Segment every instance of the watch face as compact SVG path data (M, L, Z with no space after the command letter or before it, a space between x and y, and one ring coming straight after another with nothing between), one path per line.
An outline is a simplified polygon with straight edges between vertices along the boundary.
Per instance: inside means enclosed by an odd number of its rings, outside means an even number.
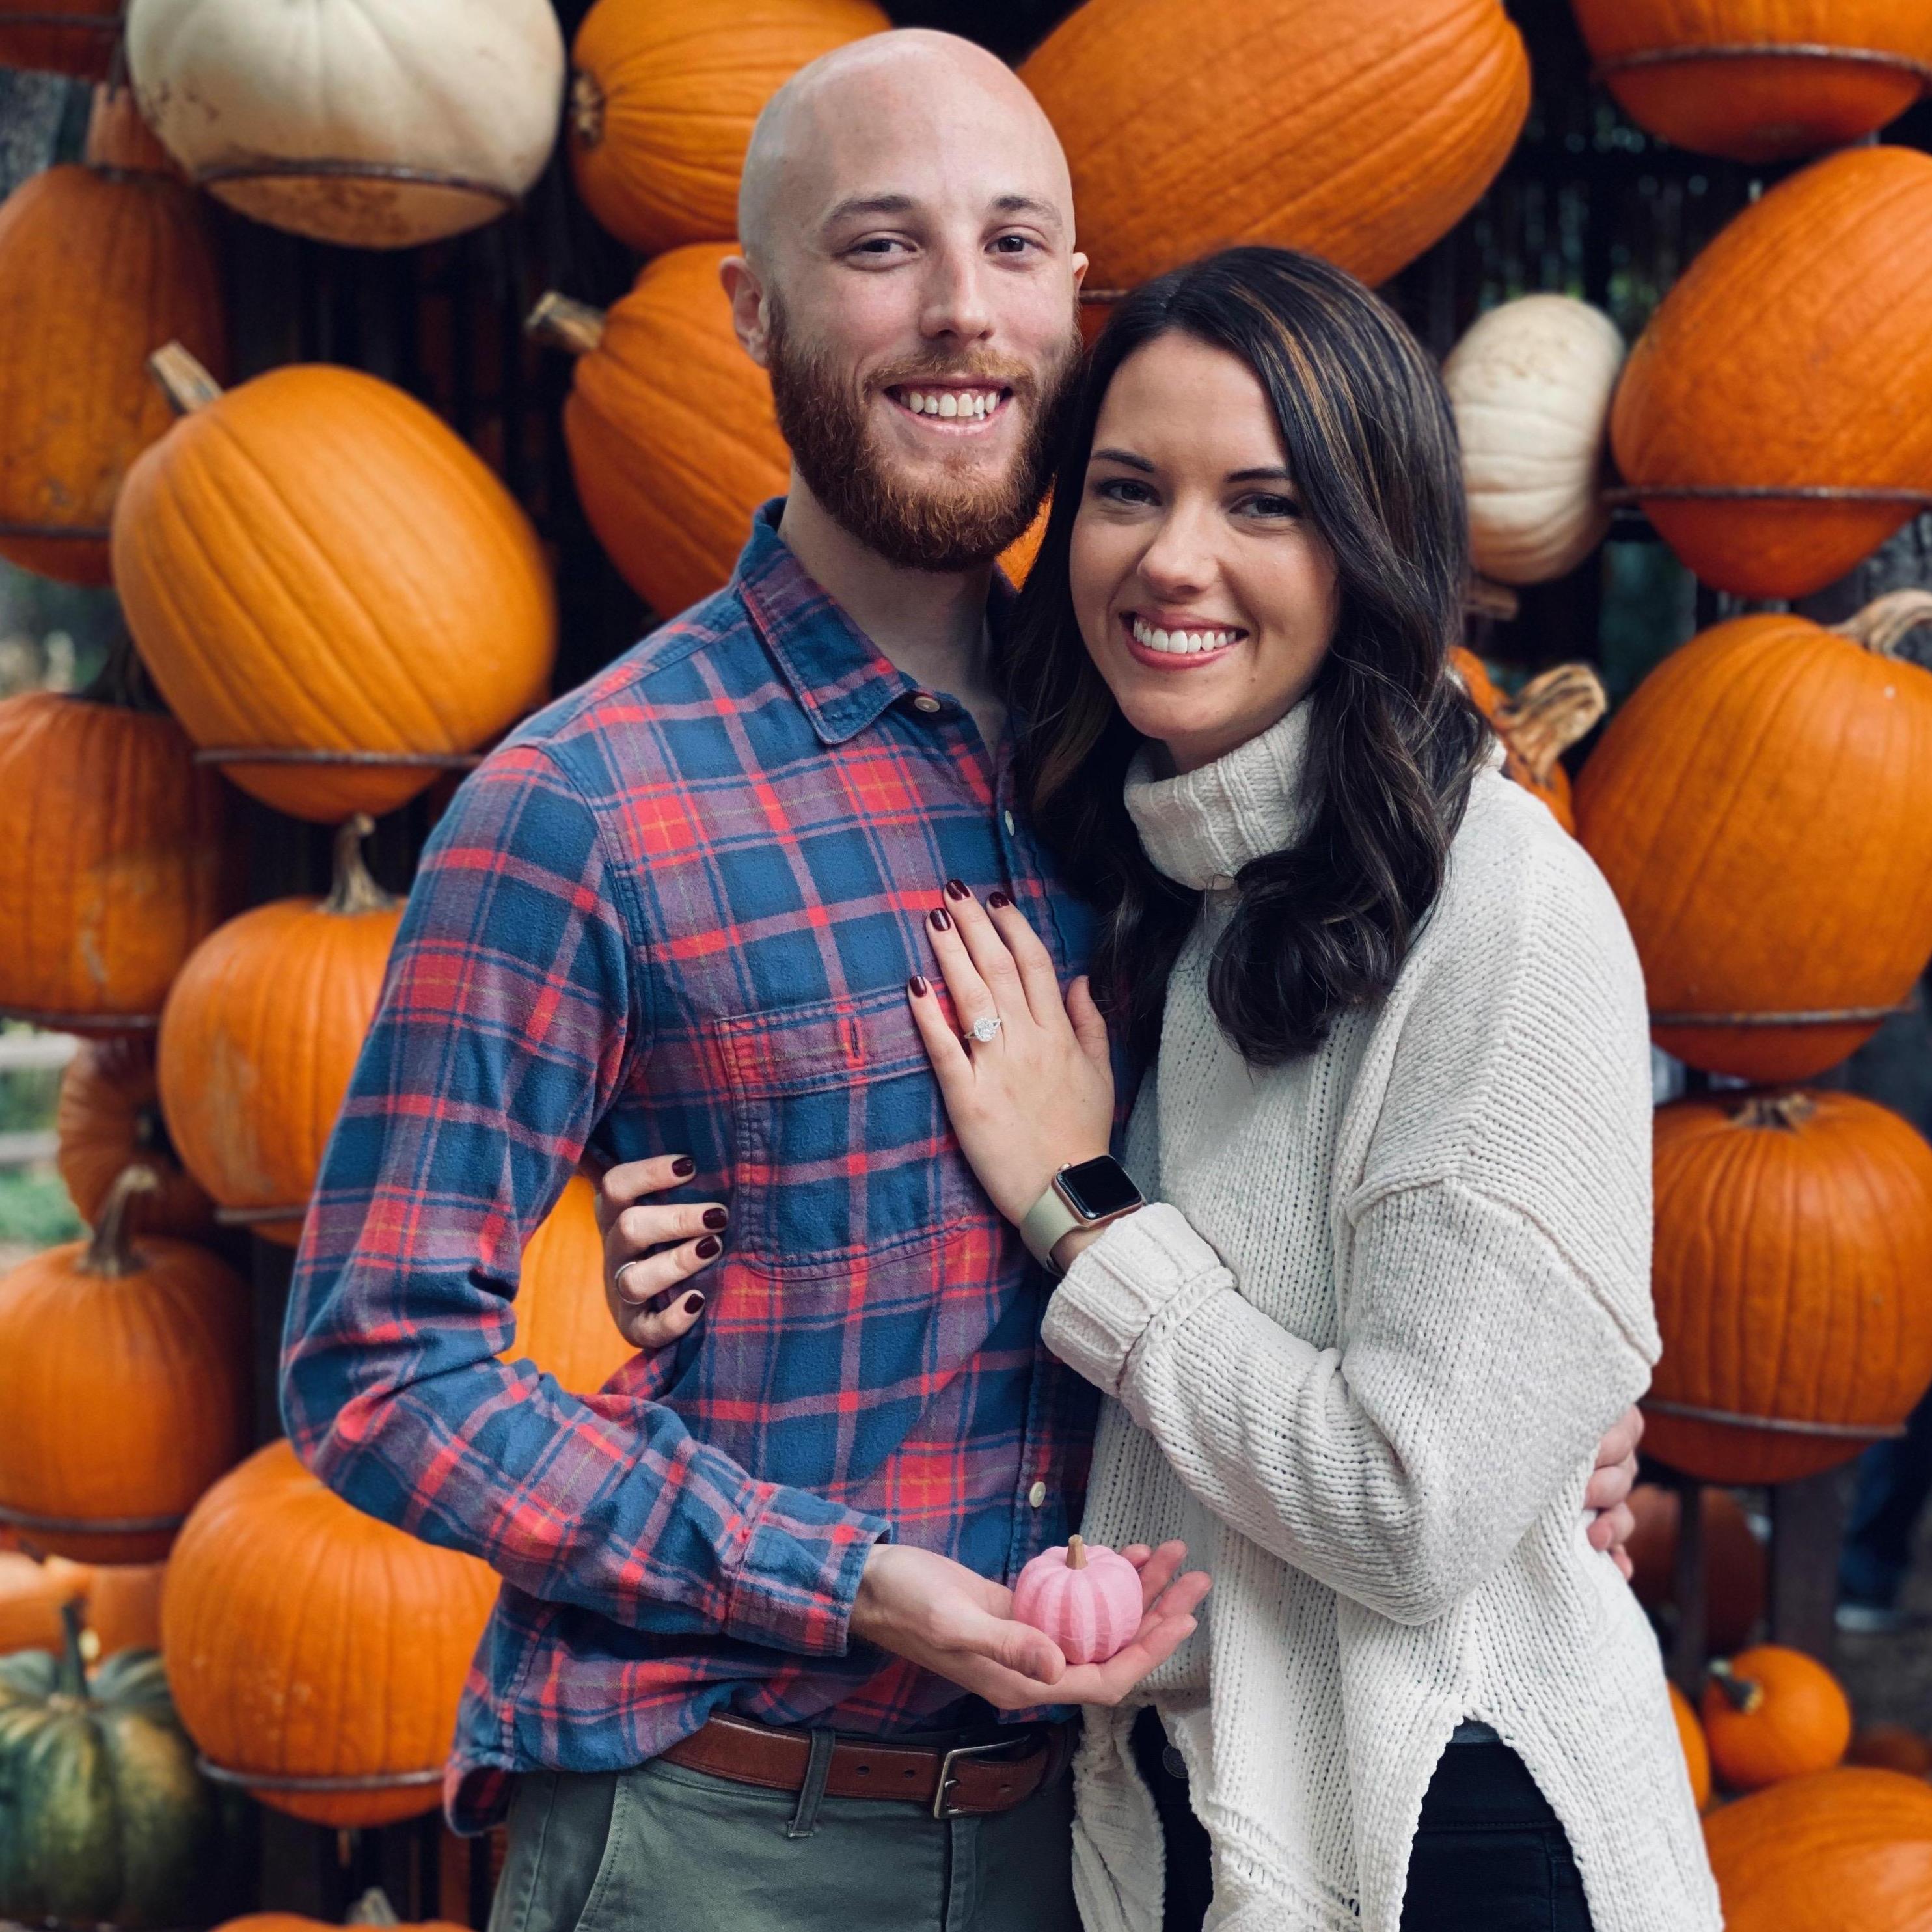
M1098 1220L1144 1204L1144 1197L1124 1168L1112 1156L1103 1156L1066 1168L1057 1177L1060 1189L1074 1211L1088 1220Z

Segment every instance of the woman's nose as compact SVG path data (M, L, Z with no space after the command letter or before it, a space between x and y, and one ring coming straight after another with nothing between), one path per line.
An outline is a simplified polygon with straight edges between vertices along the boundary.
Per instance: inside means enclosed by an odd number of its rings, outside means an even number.
M1150 588L1166 596L1174 597L1202 590L1215 574L1211 550L1198 518L1178 513L1165 518L1141 559L1140 572Z

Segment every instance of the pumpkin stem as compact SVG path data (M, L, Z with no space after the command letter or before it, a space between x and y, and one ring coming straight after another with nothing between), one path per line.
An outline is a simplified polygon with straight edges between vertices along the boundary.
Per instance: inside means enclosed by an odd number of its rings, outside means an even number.
M1070 1535L1066 1566L1069 1570L1079 1570L1087 1567L1088 1560L1085 1546L1082 1538L1078 1534Z
M580 356L592 352L599 346L606 326L606 311L552 291L542 295L525 322L525 333L539 343Z
M173 175L176 172L170 156L142 118L131 88L104 83L94 88L83 150L84 164L94 170L114 178L141 174Z
M1472 576L1466 588L1462 605L1466 614L1504 622L1514 620L1520 613L1520 600L1516 592L1510 587L1478 576Z
M1880 656L1897 656L1898 646L1910 632L1932 620L1932 591L1916 587L1899 590L1880 596L1841 623L1829 627L1834 634L1840 635Z
M1715 1659L1708 1666L1709 1676L1717 1683L1735 1709L1743 1714L1752 1714L1762 1706L1764 1696L1762 1684L1755 1680L1738 1677L1727 1661Z
M72 1596L62 1602L58 1609L63 1627L63 1646L58 1680L58 1692L78 1702L85 1702L88 1694L88 1674L82 1640L84 1627L81 1598Z
M1750 1129L1775 1129L1794 1132L1811 1120L1817 1111L1816 1099L1801 1090L1789 1090L1775 1093L1754 1094L1745 1096L1732 1112L1733 1124Z
M569 87L568 118L571 133L586 148L594 148L601 143L604 132L605 100L602 88L594 76L583 69L573 68Z
M1501 702L1495 716L1497 730L1540 784L1546 783L1560 756L1593 728L1608 710L1608 698L1597 671L1586 663L1558 664L1528 682L1516 697Z
M77 1265L81 1272L102 1279L121 1279L140 1272L144 1265L131 1246L131 1205L136 1196L158 1191L161 1182L153 1167L138 1162L124 1167L111 1183L100 1208L92 1238Z
M341 824L334 836L332 889L320 908L329 914L344 916L388 910L400 903L397 897L380 886L368 870L362 851L362 842L374 831L374 820L366 813L356 813Z
M388 1928L400 1926L400 1916L381 1886L372 1886L365 1892L346 1913L346 1925Z
M178 340L171 340L150 355L146 364L178 416L187 416L218 399L223 393L221 387L207 369Z

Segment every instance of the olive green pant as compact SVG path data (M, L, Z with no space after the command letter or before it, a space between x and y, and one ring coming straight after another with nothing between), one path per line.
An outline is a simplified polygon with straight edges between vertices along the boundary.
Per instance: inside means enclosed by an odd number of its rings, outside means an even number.
M508 1852L488 1932L1079 1932L1071 1884L1072 1787L1069 1774L1008 1812L936 1821L924 1806L865 1798L821 1798L808 1835L788 1835L798 1822L796 1796L731 1782L659 1760L618 1774L527 1773L521 1778L509 1819Z

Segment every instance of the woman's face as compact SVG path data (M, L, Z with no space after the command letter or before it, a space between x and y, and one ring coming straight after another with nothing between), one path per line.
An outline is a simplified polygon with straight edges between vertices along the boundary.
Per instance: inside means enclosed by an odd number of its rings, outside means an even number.
M1190 771L1222 755L1279 722L1310 688L1330 645L1337 611L1336 572L1328 546L1300 512L1298 494L1264 389L1240 358L1179 332L1167 332L1132 353L1117 370L1102 403L1072 537L1070 568L1073 605L1086 646L1127 719L1142 734L1166 742L1178 771Z

